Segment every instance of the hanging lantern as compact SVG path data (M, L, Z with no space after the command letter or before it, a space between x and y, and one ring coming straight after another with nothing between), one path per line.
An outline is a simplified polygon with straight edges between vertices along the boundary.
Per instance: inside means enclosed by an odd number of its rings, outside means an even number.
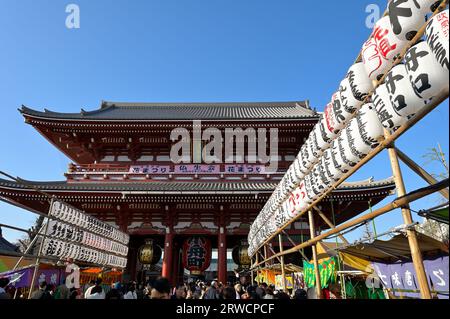
M432 99L449 86L448 78L449 76L449 70L444 68L438 63L426 42L422 41L411 48L405 55L405 64L411 84L415 93L423 99L426 100Z
M347 120L348 116L345 115L346 109L345 111L344 106L340 99L340 92L338 91L334 93L332 97L331 104L333 110L332 114L334 123L334 131L336 134L344 128Z
M248 252L249 246L247 242L248 241L241 241L240 245L233 248L232 252L232 256L233 260L235 263L243 268L248 268L251 264L251 260Z
M346 79L344 79L345 88L349 88L355 100L361 102L360 104L351 100L350 96L346 95L347 99L349 99L349 104L347 108L347 112L352 113L356 112L362 104L362 103L366 98L367 96L374 88L372 80L368 76L363 62L359 62L352 65L348 71ZM348 87L345 80L348 80ZM345 104L344 101L340 100ZM342 92L342 88L340 91Z
M378 117L384 128L385 128L391 132L393 132L405 123L407 122L407 118L403 117L396 113L392 106L387 89L385 84L382 84L376 89L374 94L372 97L372 101L375 106L376 111Z
M357 112L363 103L362 101L357 100L354 96L352 92L350 83L348 78L345 78L340 84L339 94L339 98L342 104L342 115L344 119L344 125L346 125L351 118L355 112Z
M399 64L392 68L386 77L385 83L393 109L400 116L408 118L413 115L425 105L425 101L417 96L412 86L404 64Z
M325 132L327 139L334 139L339 132L340 130L336 121L336 117L334 112L333 103L334 105L334 100L333 100L329 103L328 103L323 114L321 115L320 124L321 125L323 125L323 128Z
M379 80L390 66L402 49L408 42L399 39L393 34L388 15L379 20L376 24L371 37L363 46L362 51L362 58L367 74L371 80Z
M427 42L436 59L441 66L449 71L449 11L450 10L446 9L435 16L430 20L426 28L425 34L426 36Z
M190 271L192 275L200 275L210 266L211 260L211 243L209 239L202 237L193 237L186 240L183 245L183 264L186 269Z
M339 142L337 138L333 143L330 151L331 159L333 164L330 168L330 170L333 175L334 176L339 177L337 176L342 177L342 175L348 172L351 167L348 163L346 163L342 157L342 154L339 146Z
M339 137L338 136L337 142L339 149L340 155L344 163L350 167L354 167L360 160L360 157L353 153L351 147L351 142L349 139L348 129L344 129Z
M434 0L423 0L419 1L415 0L391 0L388 6L388 9L390 22L393 32L398 39L403 40L411 41L416 35L425 22L425 16L436 8L436 4L440 4L440 1Z
M141 264L146 265L153 265L157 264L160 260L162 255L162 251L160 247L154 244L154 241L151 239L145 239L145 244L140 247L138 251L138 259Z

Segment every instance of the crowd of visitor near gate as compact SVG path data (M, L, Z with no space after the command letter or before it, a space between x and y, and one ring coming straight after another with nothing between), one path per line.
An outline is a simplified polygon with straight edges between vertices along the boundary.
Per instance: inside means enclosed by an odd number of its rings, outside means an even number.
M104 285L101 279L94 280L79 289L68 289L65 284L58 286L50 285L45 282L41 282L38 289L34 290L31 295L31 299L101 299L110 300L129 299L133 300L144 299L172 299L185 300L194 299L217 300L259 300L282 299L294 299L303 300L316 298L314 289L308 289L308 291L301 289L283 291L275 289L274 285L268 285L264 283L256 283L243 285L240 283L223 283L216 281L212 281L206 282L198 280L194 282L186 283L173 287L170 284L168 278L160 277L145 284L137 284L134 282L125 283L117 282L111 285ZM13 299L14 295L9 286L9 280L5 278L0 278L0 299ZM326 290L324 292L325 297L329 299L340 299L339 287L336 285L336 289ZM28 295L16 295L16 299L27 299Z

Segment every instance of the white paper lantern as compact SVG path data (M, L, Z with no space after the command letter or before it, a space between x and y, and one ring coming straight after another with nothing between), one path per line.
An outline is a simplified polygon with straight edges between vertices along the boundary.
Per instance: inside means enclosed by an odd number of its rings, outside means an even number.
M336 134L344 128L347 121L348 116L345 115L346 111L343 104L340 99L340 92L338 91L333 94L330 104L332 108L332 111L331 116L333 116L333 121L334 133L337 133ZM319 133L320 131L320 125L319 127Z
M348 71L346 79L347 79L354 99L362 103L356 106L357 103L352 101L348 95L346 95L349 102L348 111L349 112L353 113L357 111L370 92L374 89L373 82L369 77L367 73L363 62L359 62L352 65ZM347 85L344 79L344 86L346 89ZM341 102L345 105L345 104L341 97ZM343 83L341 83L342 88Z
M352 146L351 141L352 143L352 139L351 135L349 140L349 138L348 129L344 129L338 138L338 142L339 148L341 152L341 156L344 162L345 163L351 167L354 167L361 159L360 155L359 154L355 154L354 151L351 146Z
M337 170L338 169L334 169L334 167L331 154L332 153L332 149L328 149L323 155L321 160L321 164L324 168L328 178L333 183L337 182L343 174L342 172Z
M386 75L385 83L392 106L397 114L403 117L407 117L408 118L413 115L425 105L425 101L417 96L409 80L406 68L404 64L398 64Z
M405 56L405 64L411 84L416 94L426 101L435 97L445 89L448 90L449 84L448 77L449 79L449 70L443 67L437 62L427 43L423 41L417 44L410 49Z
M293 164L294 165L294 169L297 179L300 180L305 176L306 172L303 171L303 167L302 167L300 159L299 160L297 156Z
M347 140L349 144L351 152L354 155L358 162L362 159L369 153L371 149L370 145L367 145L364 140L360 133L357 120L356 118L351 121L349 126L346 131L347 135ZM377 121L379 121L378 119L377 117Z
M356 119L358 126L359 132L365 143L373 149L377 147L380 143L380 139L384 134L382 125L378 117L373 103L366 103L361 109Z
M319 149L323 152L324 151L330 147L331 140L327 138L325 134L322 134L325 132L322 132L320 124L316 124L313 130L315 132L316 144Z
M310 154L312 155L312 159L309 160L312 161L313 164L316 164L318 161L320 157L323 152L322 149L319 148L316 135L314 129L310 134L308 140L308 144L310 147Z
M379 80L391 65L404 47L409 42L398 39L393 32L390 24L389 17L385 16L377 22L371 37L363 46L362 51L362 58L367 74L371 80Z
M340 130L338 123L336 121L336 116L334 112L334 108L333 107L334 101L332 100L325 108L324 112L321 116L321 126L322 124L326 135L328 139L334 139L339 132Z
M342 156L343 152L343 148L342 151L337 138L335 141L334 139L331 149L331 159L333 164L330 168L331 171L334 176L341 176L348 172L351 167L349 164L345 162Z
M426 36L427 42L437 61L443 68L449 70L449 11L450 10L446 9L435 16L430 20L426 28Z
M385 84L382 84L376 89L374 94L372 97L372 101L375 106L376 111L377 115L383 126L385 128L391 132L396 130L405 123L407 122L407 118L399 115L395 111L391 103L387 89Z
M435 7L435 4L441 2L436 0L420 0L422 1L414 0L391 0L388 6L389 16L392 29L395 35L401 40L405 40L410 41L415 37L418 31L425 23L425 16L431 11L431 7Z
M345 126L349 121L355 113L359 110L363 103L363 102L356 99L353 94L350 83L349 79L345 78L340 84L339 94L343 109L342 113L345 119L344 120Z

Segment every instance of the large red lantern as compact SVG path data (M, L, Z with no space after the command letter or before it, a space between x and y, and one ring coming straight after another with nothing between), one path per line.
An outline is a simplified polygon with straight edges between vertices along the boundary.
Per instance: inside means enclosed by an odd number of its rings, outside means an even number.
M202 237L193 237L186 240L183 245L183 264L184 268L190 271L192 275L200 275L210 266L212 254L211 243L209 239Z

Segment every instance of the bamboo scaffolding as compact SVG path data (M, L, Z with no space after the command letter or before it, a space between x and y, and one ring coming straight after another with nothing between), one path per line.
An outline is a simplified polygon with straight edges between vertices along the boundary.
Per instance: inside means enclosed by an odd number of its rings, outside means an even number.
M431 299L432 297L426 274L422 256L415 230L413 229L407 229L406 231L409 245L411 252L412 259L417 277L422 298L423 299ZM387 149L388 151L390 160L395 182L398 196L400 197L406 195L406 190L396 150L393 145ZM401 209L403 218L405 224L412 224L413 222L409 204L405 204ZM389 137L389 132L385 129L385 135Z
M425 181L431 185L437 183L437 180L430 174L416 163L409 157L404 153L396 147L395 146L395 150L399 159L418 175L424 179ZM444 189L440 191L441 195L448 200L449 200L449 191L448 189Z
M296 252L299 250L310 246L331 236L350 228L387 213L395 209L400 208L412 202L434 193L435 193L444 188L449 187L449 178L434 185L419 189L396 199L390 203L374 211L340 225L305 242L275 255L269 257L268 260L270 260L278 257ZM261 266L262 262L257 262L254 266L255 267Z

